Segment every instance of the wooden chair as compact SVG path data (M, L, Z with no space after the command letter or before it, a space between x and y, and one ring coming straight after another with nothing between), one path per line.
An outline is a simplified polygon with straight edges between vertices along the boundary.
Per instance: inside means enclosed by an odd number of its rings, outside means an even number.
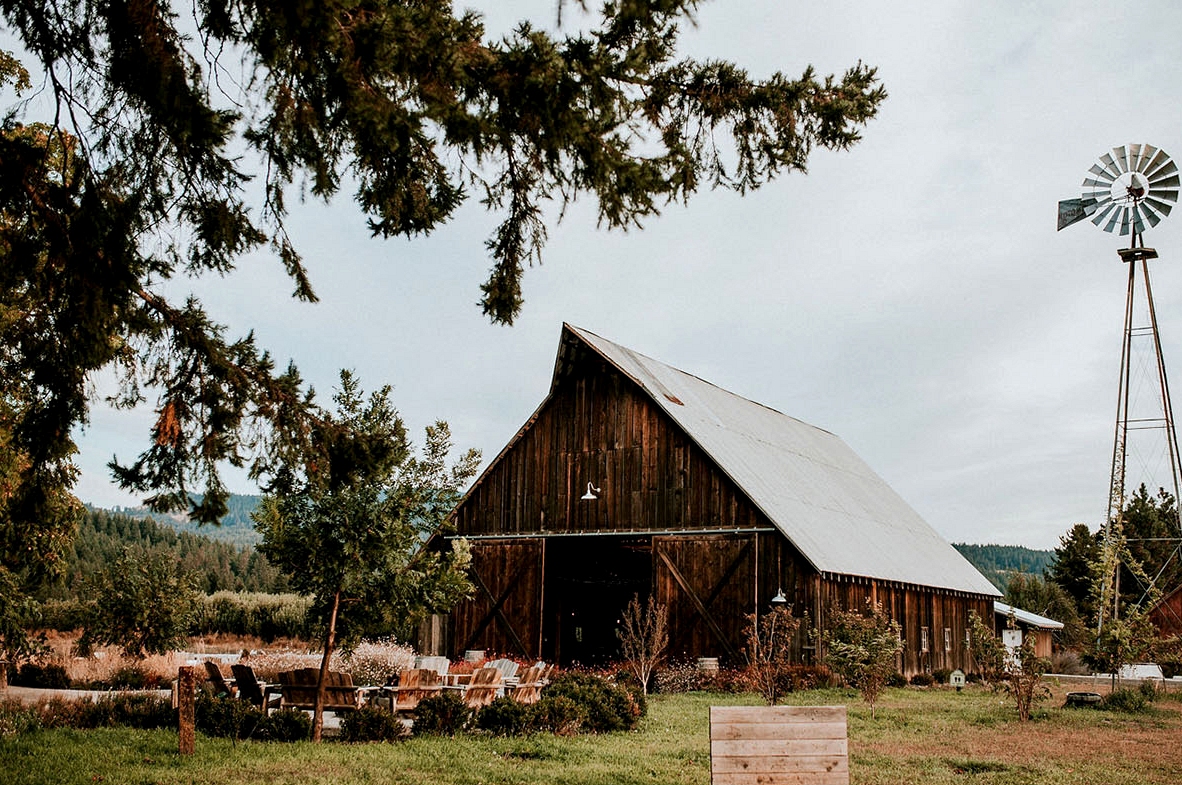
M509 695L516 701L523 704L532 704L540 700L541 691L544 684L542 677L545 670L545 665L536 665L527 668L521 676L516 687Z
M465 704L471 709L479 709L495 700L502 689L502 679L501 672L493 667L485 667L474 672L463 694Z
M282 699L275 685L267 685L259 682L251 666L239 663L231 666L240 699L246 700L268 712L270 708L277 707Z
M790 783L810 783L814 785L849 785L846 706L774 706L740 707L710 707L711 785L737 785L758 782L767 785L786 785Z
M416 656L415 669L429 669L435 672L441 677L446 677L450 668L450 661L447 657L441 656Z
M395 712L413 712L422 699L440 694L442 690L442 681L440 676L436 671L429 668L403 670L399 675L399 683L394 689L394 701L393 708Z
M502 681L508 681L515 678L519 668L519 664L512 660L502 658L486 663L484 667L489 667L497 669L501 673Z
M208 659L204 664L207 674L208 679L213 687L214 694L218 697L233 697L235 694L235 688L227 682L217 663Z
M319 671L317 668L303 668L279 673L281 693L280 708L314 709ZM326 677L324 710L336 712L360 708L361 703L361 693L352 683L351 674L329 671Z

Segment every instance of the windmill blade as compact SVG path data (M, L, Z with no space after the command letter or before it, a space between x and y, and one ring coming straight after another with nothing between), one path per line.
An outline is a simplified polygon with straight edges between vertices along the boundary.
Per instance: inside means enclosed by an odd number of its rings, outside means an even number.
M1107 181L1110 185L1115 179L1112 175L1103 169L1098 165L1093 165L1088 171L1099 178Z
M1145 227L1138 204L1134 203L1131 209L1131 215L1133 231L1137 234L1140 234L1144 232Z
M1161 220L1161 218L1147 202L1140 203L1140 209L1145 219L1149 222L1150 228L1156 227Z
M1126 146L1121 146L1113 148L1113 157L1122 174L1130 170L1129 169Z
M1136 171L1143 173L1150 160L1159 150L1151 145L1146 144L1142 146L1141 154L1136 165Z
M1178 170L1175 163L1171 162L1168 166L1164 167L1156 173L1148 180L1151 187L1163 187L1178 186L1179 183Z
M1120 235L1125 236L1129 234L1130 218L1130 208L1126 206L1120 209L1121 220L1120 225Z
M1105 231L1110 233L1114 231L1120 219L1121 212L1121 208L1117 207L1112 213L1110 219L1103 228Z
M1110 154L1105 154L1099 159L1105 170L1112 174L1114 180L1122 173Z
M1097 214L1092 219L1092 223L1099 227L1106 217L1115 209L1116 205L1115 203L1111 203L1106 206ZM1106 231L1111 231L1111 229L1107 229Z
M1146 166L1142 171L1147 177L1151 177L1155 174L1157 169L1170 162L1169 156L1163 150L1159 150L1152 160Z
M1152 197L1153 196L1144 199L1144 204L1152 207L1164 216L1168 216L1173 206ZM1176 193L1171 201L1176 201Z
M1098 191L1105 190L1110 190L1113 184L1113 181L1107 181L1107 182L1100 180L1087 178L1080 184L1083 186L1090 186Z

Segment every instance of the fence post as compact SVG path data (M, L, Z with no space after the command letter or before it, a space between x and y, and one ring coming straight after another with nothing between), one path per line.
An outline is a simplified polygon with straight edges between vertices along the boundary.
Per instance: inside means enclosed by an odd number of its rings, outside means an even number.
M195 671L192 666L181 666L178 671L177 698L179 738L179 755L192 755L195 751L195 690L196 684Z

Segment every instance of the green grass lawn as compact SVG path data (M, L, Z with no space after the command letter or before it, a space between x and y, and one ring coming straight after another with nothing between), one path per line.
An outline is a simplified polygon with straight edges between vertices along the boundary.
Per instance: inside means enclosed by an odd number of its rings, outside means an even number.
M754 695L695 694L651 697L649 711L636 732L566 738L544 735L522 738L418 738L395 744L236 743L198 736L197 754L183 759L176 754L176 733L122 729L43 731L0 740L0 783L18 785L142 785L209 782L218 785L394 783L476 785L482 783L585 785L709 784L708 706L758 703ZM1104 711L1061 709L1062 689L1030 723L1018 723L1014 709L1003 697L978 688L964 691L901 689L886 692L874 720L854 692L823 690L789 695L788 703L849 705L851 782L879 785L913 783L1036 784L1177 785L1182 779L1182 703L1176 698L1159 700L1147 714L1127 715Z

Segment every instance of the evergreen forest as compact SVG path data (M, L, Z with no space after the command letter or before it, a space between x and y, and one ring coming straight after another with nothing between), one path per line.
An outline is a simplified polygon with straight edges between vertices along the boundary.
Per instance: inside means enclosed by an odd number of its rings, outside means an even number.
M88 508L84 513L75 538L63 555L63 566L59 578L43 588L38 598L64 600L77 598L89 581L107 565L113 562L128 548L150 552L167 552L175 557L182 571L190 575L199 591L208 594L220 591L277 593L289 591L286 578L252 547L219 541L187 531L177 531L149 517L133 517L124 513ZM205 531L214 531L217 527L205 527Z

